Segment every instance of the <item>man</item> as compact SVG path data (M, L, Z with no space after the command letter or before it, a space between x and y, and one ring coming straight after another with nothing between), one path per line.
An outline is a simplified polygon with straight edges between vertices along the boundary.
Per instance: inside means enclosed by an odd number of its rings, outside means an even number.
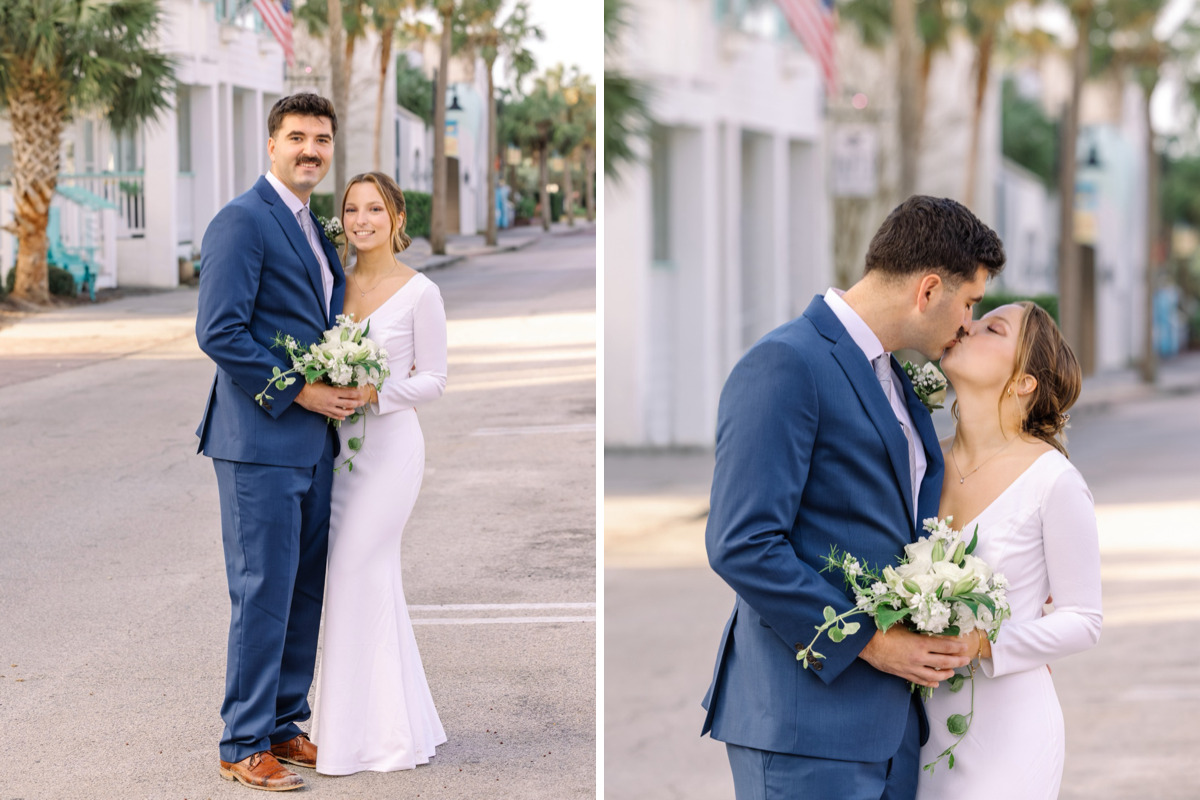
M914 196L893 211L870 242L863 278L845 293L833 289L814 299L802 316L767 334L741 358L725 384L719 406L715 467L706 540L711 567L736 591L737 599L720 644L703 731L726 743L738 800L913 798L916 789L919 746L929 731L918 694L909 694L908 681L932 687L971 660L965 643L955 638L921 636L896 626L883 635L869 622L839 644L821 642L825 658L805 669L794 656L812 640L827 605L843 613L854 604L841 579L819 572L832 545L878 568L895 562L905 545L917 538L920 521L937 514L944 465L932 422L891 351L908 347L936 360L971 320L972 306L982 299L987 278L1001 271L1005 258L998 236L954 200Z
M277 101L268 117L270 172L219 212L204 235L196 333L200 347L216 364L216 375L200 428L200 451L212 458L219 488L223 540L232 610L229 638L225 698L221 713L226 725L220 744L220 776L257 788L278 791L300 788L304 781L279 761L315 769L316 748L296 724L311 715L307 697L313 676L325 574L333 460L339 440L326 418L342 420L366 401L366 391L298 381L285 389L270 388L271 399L260 406L253 398L265 388L274 368L289 369L285 354L271 345L278 331L304 342L316 341L342 311L345 277L334 248L323 236L307 203L313 190L328 171L338 122L331 102L314 94L296 94Z

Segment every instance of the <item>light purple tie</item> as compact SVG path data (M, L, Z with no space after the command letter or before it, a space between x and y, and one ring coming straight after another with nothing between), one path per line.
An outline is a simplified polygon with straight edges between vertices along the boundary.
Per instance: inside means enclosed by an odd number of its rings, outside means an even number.
M874 370L891 407L895 413L894 401L899 395L894 383L894 376L891 365L891 357L885 353L872 361ZM896 415L906 439L908 447L908 462L910 470L910 487L915 513L917 496L916 479L916 454L913 433L906 422L898 414Z

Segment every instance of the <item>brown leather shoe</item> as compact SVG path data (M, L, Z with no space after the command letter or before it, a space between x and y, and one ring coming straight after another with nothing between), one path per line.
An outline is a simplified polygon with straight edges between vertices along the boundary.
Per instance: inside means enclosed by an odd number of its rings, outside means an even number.
M303 767L315 769L317 757L317 746L311 742L306 734L302 732L289 741L273 745L270 752L280 761Z
M269 791L285 791L300 788L305 784L302 778L279 763L277 759L268 751L261 751L235 763L220 761L220 776L227 780L235 780L249 787Z

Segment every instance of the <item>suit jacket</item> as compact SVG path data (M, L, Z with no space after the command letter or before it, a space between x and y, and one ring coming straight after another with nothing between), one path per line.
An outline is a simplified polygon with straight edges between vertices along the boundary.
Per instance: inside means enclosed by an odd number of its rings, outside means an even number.
M302 375L287 389L270 388L268 406L259 406L253 398L265 387L274 367L286 372L291 366L284 350L271 346L277 332L292 336L304 346L319 339L343 308L345 277L335 249L322 235L321 241L335 281L327 314L319 263L295 216L265 177L260 177L255 186L226 205L209 225L202 243L201 278L196 330L199 347L216 363L216 373L204 415L197 431L200 453L224 460L294 467L310 467L320 459L327 436L327 419L292 402L305 383Z
M804 669L794 656L812 640L827 605L841 613L853 606L852 594L838 575L819 572L833 545L878 569L893 563L916 535L906 439L869 361L819 295L801 316L766 335L741 358L725 384L719 405L715 468L706 538L710 565L738 594L720 643L713 679L703 704L708 711L703 730L721 741L764 750L840 760L881 761L894 755L902 739L911 697L906 680L878 671L857 657L876 629L864 616L859 632L836 645L823 636L815 649L826 656L818 668ZM893 358L895 386L903 391L929 465L919 491L917 520L937 515L944 465L933 424L902 370Z

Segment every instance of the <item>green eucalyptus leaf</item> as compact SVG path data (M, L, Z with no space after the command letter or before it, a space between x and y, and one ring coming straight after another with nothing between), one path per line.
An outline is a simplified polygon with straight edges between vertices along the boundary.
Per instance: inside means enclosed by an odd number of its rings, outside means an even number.
M947 636L957 636L960 634L960 630L958 626L949 626L944 629L940 635Z
M362 446L362 439L358 437L353 437L349 439L348 444L351 450L356 451L360 450Z
M955 759L953 753L948 754L948 769L953 769L955 764Z
M828 632L830 640L835 643L841 643L845 638L845 634L841 628L833 627Z
M951 692L957 692L961 690L966 680L965 676L957 673L947 680L947 683Z
M844 625L844 632L849 635L852 635L858 632L861 626L859 622L849 622Z
M824 619L826 623L832 623L837 616L835 611L831 606L826 606L823 611Z
M972 554L975 549L978 542L978 523L975 527L972 538L970 543L967 547L965 553L968 554Z
M947 726L950 733L957 736L961 736L965 734L969 726L966 717L961 714L954 714L947 719Z
M882 606L878 608L876 615L876 622L879 629L885 631L898 622L911 614L912 609L906 607L899 609L893 609L888 606Z

